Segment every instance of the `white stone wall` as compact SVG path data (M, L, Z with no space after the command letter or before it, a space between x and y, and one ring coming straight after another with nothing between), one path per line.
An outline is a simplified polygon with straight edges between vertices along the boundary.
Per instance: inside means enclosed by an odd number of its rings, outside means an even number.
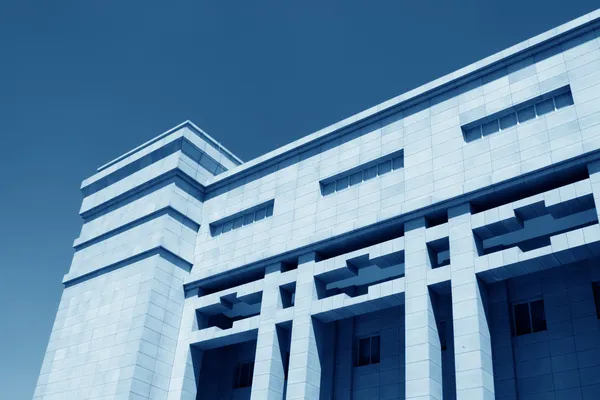
M596 260L600 253L600 228L597 220L567 224L569 231L546 235L547 243L530 251L510 244L485 254L475 230L503 231L521 226L526 213L566 211L597 215L600 131L600 12L596 12L518 45L241 166L236 158L188 122L114 161L81 184L85 197L80 211L84 222L50 339L34 399L271 399L510 399L594 399L600 387L598 322L590 284L600 280ZM475 141L464 140L462 126L568 85L575 104ZM404 167L329 195L321 193L320 181L402 149ZM514 337L510 310L516 301L544 298L548 330ZM210 224L271 200L275 202L272 216L212 237ZM356 340L370 334L381 334L381 362L356 368ZM234 321L231 328L198 326L196 310L234 315L241 308L260 310L260 314ZM231 382L237 362L255 360L254 387L234 389ZM294 287L294 304L283 305L280 289ZM568 177L561 167L576 164L585 176ZM493 202L484 213L469 202L476 192L479 203ZM551 189L520 195L546 179ZM355 289L327 287L346 279L354 280ZM450 258L448 265L436 266L437 250ZM282 349L291 351L286 382ZM377 225L368 235L357 236L356 230ZM365 270L380 277L370 282ZM442 241L449 247L436 250Z
M495 72L470 81L433 98L294 156L239 180L233 179L229 186L212 190L219 183L219 178L208 186L208 195L203 210L203 219L209 223L268 200L275 199L274 217L212 238L207 224L201 227L196 245L196 266L189 278L190 282L247 264L397 216L540 169L600 148L600 30L595 30L569 40L555 47L525 57L517 63L505 65ZM574 100L574 106L568 107L510 129L466 143L460 126L569 84ZM404 150L404 168L329 196L321 196L319 181L323 179L400 149Z
M90 280L66 288L63 293L34 396L38 400L67 399L161 399L166 397L174 356L183 304L182 283L187 272L159 255L155 255Z

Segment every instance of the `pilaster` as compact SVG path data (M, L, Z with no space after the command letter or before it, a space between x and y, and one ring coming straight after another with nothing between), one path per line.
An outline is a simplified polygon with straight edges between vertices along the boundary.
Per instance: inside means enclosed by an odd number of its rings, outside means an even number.
M292 327L290 361L287 388L287 400L297 399L318 400L320 396L321 372L321 359L319 354L318 341L321 335L320 323L311 317L310 311L313 300L317 300L317 289L314 278L314 269L317 253L310 253L299 257L295 303Z
M405 301L405 354L406 400L442 399L442 374L441 347L434 312L432 300L427 283L427 271L431 268L428 259L425 231L426 227L424 217L408 222L405 226L405 280L406 284Z
M485 309L486 289L483 283L478 282L475 272L475 259L478 255L477 248L471 226L471 212L469 204L465 204L449 209L449 241L450 247L452 304L454 335L455 365L457 400L491 400L495 398L490 331Z
M275 321L276 313L282 306L278 283L282 265L278 263L267 267L264 283L257 341L255 361L251 395L251 400L283 400L284 386L284 369L277 328Z

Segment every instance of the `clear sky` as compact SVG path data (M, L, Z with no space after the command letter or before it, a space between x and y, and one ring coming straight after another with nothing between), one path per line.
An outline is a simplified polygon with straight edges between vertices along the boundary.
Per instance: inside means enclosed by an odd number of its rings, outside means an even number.
M79 231L80 182L104 163L185 120L191 119L243 160L250 159L583 14L599 6L597 0L543 0L295 1L83 1L1 0L0 5L0 303L0 398L10 400L31 399L62 291L61 278L68 270L73 253L71 246Z

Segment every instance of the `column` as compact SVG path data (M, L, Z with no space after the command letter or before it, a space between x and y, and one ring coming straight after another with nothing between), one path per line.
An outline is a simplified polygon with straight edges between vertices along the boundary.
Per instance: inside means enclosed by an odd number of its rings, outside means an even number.
M265 274L258 333L251 396L251 400L283 400L284 384L284 369L277 329L275 322L277 310L282 309L281 297L279 291L279 277L281 273L281 264L277 263L268 267Z
M287 394L287 400L302 399L318 400L320 396L321 372L321 360L317 342L321 333L319 321L315 320L311 317L311 307L313 300L318 299L314 276L314 267L316 260L316 253L310 253L299 257L293 321L292 326L290 360L288 375Z
M426 227L424 217L407 222L405 226L405 339L405 357L406 399L428 400L433 399L442 400L442 372L441 349L432 300L427 283L427 272L430 268L425 233Z
M174 365L171 373L168 397L167 400L195 400L197 395L197 384L202 362L202 350L192 348L189 338L192 332L198 328L196 319L194 298L198 296L199 292L199 288L195 288L187 293L183 309L178 341L174 359Z
M511 329L510 301L509 301L507 280L489 286L487 293L488 297L488 312L490 323L490 329L494 334L494 340L492 343L495 392L496 400L517 400L517 392L516 375L513 350L513 339Z
M451 285L454 337L455 365L457 400L493 400L495 397L490 332L484 304L486 300L485 285L479 283L475 273L475 260L478 255L477 248L471 226L471 212L469 203L449 209L449 232L451 275Z
M352 398L353 376L353 371L354 367L353 356L354 351L353 347L354 331L354 318L346 318L336 322L338 326L335 347L336 359L334 383L334 395L336 400L346 400Z

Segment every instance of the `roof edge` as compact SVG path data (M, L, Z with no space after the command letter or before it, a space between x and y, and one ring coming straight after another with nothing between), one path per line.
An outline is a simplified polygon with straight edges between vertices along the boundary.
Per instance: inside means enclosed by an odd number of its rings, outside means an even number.
M97 168L97 172L100 172L113 165L142 150L172 133L186 127L192 130L209 144L215 147L233 162L240 165L244 162L236 156L212 137L188 119L172 128L127 152L103 165Z
M507 63L507 60L518 61L518 57L530 54L534 48L538 52L567 40L585 33L594 28L595 23L600 25L600 8L573 20L489 56L386 101L376 105L271 151L212 178L207 184L207 190L218 188L232 180L255 172L257 168L262 168L298 153L300 149L310 147L330 138L337 133L344 132L351 127L375 119L379 119L406 108L422 102L491 72Z

